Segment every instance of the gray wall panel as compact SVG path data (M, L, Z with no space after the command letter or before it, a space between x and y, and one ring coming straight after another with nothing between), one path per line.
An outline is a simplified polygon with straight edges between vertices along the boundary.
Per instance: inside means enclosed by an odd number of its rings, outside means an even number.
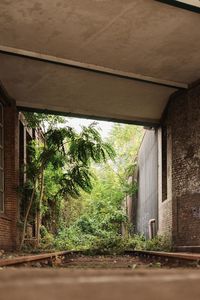
M158 214L158 138L156 130L147 130L141 145L138 156L138 195L137 203L136 220L136 231L141 234L144 234L147 239L149 237L148 228L148 223L150 219L156 219L156 226L157 228Z

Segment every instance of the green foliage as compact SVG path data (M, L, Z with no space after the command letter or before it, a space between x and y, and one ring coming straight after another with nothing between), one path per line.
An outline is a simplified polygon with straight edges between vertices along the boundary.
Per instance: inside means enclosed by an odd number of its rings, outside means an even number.
M23 202L26 207L37 178L37 186L31 211L33 216L35 211L40 208L42 217L41 236L41 248L46 249L58 248L63 249L89 250L94 253L118 253L128 249L166 251L171 249L168 240L160 235L151 240L145 240L144 236L138 235L132 235L131 226L122 207L123 199L137 192L137 185L133 179L129 180L134 173L136 166L136 158L143 134L142 127L115 124L107 141L103 141L96 127L97 123L93 123L88 127L83 127L79 134L69 126L64 118L60 117L41 114L29 114L25 117L32 128L40 127L42 131L41 139L37 142L33 141L29 146L28 152L31 162L26 170L28 179L24 187ZM43 171L44 177L44 191L42 197L42 203L37 202L41 195L41 175ZM122 223L126 226L128 234L122 237Z
M110 248L116 245L116 240L121 240L121 234L120 234L122 222L126 221L126 216L122 212L120 208L118 208L110 202L102 201L104 200L95 201L91 201L86 202L82 213L80 216L71 226L67 227L63 226L60 230L56 238L55 242L57 247L61 249L85 249L96 250L102 248L103 251L108 251L104 248Z
M170 242L168 238L164 236L156 236L156 237L150 240L147 240L146 243L146 250L159 251L171 251L171 246Z
M123 199L129 195L136 194L137 186L134 180L128 180L135 170L137 153L143 134L142 127L115 124L107 141L103 141L97 129L96 123L92 123L89 127L83 127L81 132L77 133L74 129L67 125L65 119L61 117L28 113L26 118L32 128L38 128L39 125L42 130L41 140L30 144L29 150L31 163L27 169L27 176L28 180L24 189L24 197L28 200L37 180L32 208L33 216L35 210L41 210L42 220L41 234L42 240L42 247L49 249L53 247L61 249L86 249L95 252L107 253L120 252L130 248L144 247L147 243L142 237L136 236L132 237L130 233L122 238L122 224L129 228L127 217L122 208ZM41 204L38 199L42 200Z
M134 247L135 250L140 250L159 251L170 251L171 249L171 245L168 238L165 236L159 235L155 237L152 239L147 240L143 235L137 235L135 234L131 239L132 243L131 248Z
M104 142L96 128L96 124L94 123L87 127L83 127L81 133L77 133L74 129L68 126L58 127L59 123L65 124L65 121L61 117L32 113L26 113L26 118L32 128L37 128L39 125L40 136L39 140L31 142L28 150L30 163L26 167L27 181L22 190L23 204L27 204L27 208L24 214L24 225L21 246L23 244L28 217L31 210L40 212L39 218L44 217L48 224L48 218L53 217L54 223L59 223L62 201L70 197L75 198L80 196L82 191L89 193L92 189L92 174L90 171L91 162L100 163L114 157L115 153L113 149L109 144ZM30 214L34 217L34 213Z
M60 126L62 124L66 124L67 122L66 118L62 117L62 116L47 114L43 113L29 112L23 112L24 115L27 122L28 127L34 129L38 129L39 127L42 131L46 131L52 129L50 128L55 128Z
M115 150L118 154L113 163L114 167L118 174L120 176L127 179L129 176L133 174L136 164L136 160L139 148L144 132L143 128L139 126L129 125L125 125L115 124L112 131L108 141L114 148Z
M122 237L121 231L123 222L129 228L127 217L122 208L122 203L125 196L133 194L137 191L137 185L133 182L128 182L129 175L132 175L135 167L135 160L140 142L142 137L143 131L135 126L123 125L115 124L108 140L109 144L114 145L116 155L114 161L108 160L104 165L92 166L92 172L94 176L92 180L92 189L90 195L82 192L80 200L83 206L78 218L69 225L63 224L59 231L55 241L56 248L65 249L89 249L94 252L110 253L123 251L136 243L129 237Z
M115 154L115 152L111 144L102 141L102 139L99 133L95 128L96 124L94 121L89 127L83 127L79 137L78 135L77 137L70 146L70 153L72 157L76 158L76 160L80 161L84 164L88 164L88 162L92 159L96 163L106 162L108 158L114 158Z
M41 226L40 230L41 236L41 248L47 250L49 249L52 250L52 246L54 242L54 235L47 230L45 226Z

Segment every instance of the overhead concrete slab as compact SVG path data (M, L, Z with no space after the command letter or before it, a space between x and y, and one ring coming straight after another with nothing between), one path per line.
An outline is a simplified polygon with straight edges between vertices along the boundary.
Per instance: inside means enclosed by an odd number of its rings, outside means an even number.
M112 119L122 120L159 122L168 99L171 93L180 88L184 87L200 78L200 15L195 13L152 0L79 0L75 1L69 0L34 0L30 1L20 0L0 0L0 79L11 96L16 99L18 105L33 108L40 108ZM101 67L111 70L110 74L103 72L92 72L81 67L76 70L64 64L60 65L49 62L43 62L20 55L16 56L16 49L34 53L36 57L43 55L50 56L56 59L64 59L90 65L96 70ZM5 47L15 48L13 55L6 55ZM112 76L111 72L120 74L124 72L131 76ZM149 84L147 78L152 78ZM163 81L168 83L163 85ZM139 76L142 80L138 81Z
M81 115L96 118L108 119L119 121L127 121L135 123L154 124L158 122L169 97L177 89L173 87L159 86L155 88L155 84L146 83L139 81L83 70L71 67L50 64L45 62L28 60L28 59L4 55L0 55L0 76L8 91L12 91L12 97L17 100L17 105L23 107L54 111L74 115Z

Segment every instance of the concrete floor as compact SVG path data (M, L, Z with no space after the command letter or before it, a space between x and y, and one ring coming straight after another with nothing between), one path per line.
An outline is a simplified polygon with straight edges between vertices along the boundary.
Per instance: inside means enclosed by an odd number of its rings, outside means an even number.
M0 270L0 300L40 300L38 299L47 300L61 299L69 300L101 300L105 299L112 300L132 299L143 300L155 300L159 299L168 300L166 299L175 300L200 300L200 270L183 269L169 270L116 270L96 270L86 269L88 270L56 268L54 269L9 268Z

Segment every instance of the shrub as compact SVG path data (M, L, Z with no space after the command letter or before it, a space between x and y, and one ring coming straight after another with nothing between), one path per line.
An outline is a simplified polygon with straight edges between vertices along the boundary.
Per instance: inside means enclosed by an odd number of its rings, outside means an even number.
M164 236L156 236L156 237L150 240L147 240L146 243L146 250L159 251L166 251L166 252L171 250L171 246L170 242L168 238Z

